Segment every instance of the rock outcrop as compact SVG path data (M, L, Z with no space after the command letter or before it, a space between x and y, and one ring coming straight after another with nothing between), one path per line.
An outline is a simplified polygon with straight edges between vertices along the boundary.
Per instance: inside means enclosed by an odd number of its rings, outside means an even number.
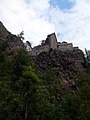
M0 20L0 42L3 41L5 41L7 36L12 33L9 32L8 31L4 26L2 22Z
M51 48L50 50L46 52L42 52L38 55L36 56L32 56L35 57L35 62L37 66L37 68L40 72L41 73L50 68L54 69L56 72L56 73L60 80L62 85L63 85L63 89L66 89L71 91L71 90L73 91L74 89L74 91L78 89L76 85L76 81L78 80L77 73L80 72L85 71L84 64L85 66L85 60L83 52L79 49L65 50L65 51L54 49ZM20 37L17 36L12 34L9 32L8 31L0 21L0 44L2 47L2 43L5 47L5 51L10 55L13 55L17 53L17 50L23 47L24 47L23 43L20 38Z
M85 70L84 66L85 62L85 60L83 52L81 50L77 49L78 50L68 51L64 52L56 50L51 50L47 53L48 52L44 52L38 55L36 59L36 63L38 68L41 73L45 71L47 69L51 68L55 70L58 76L59 77L64 89L70 90L73 89L71 90L76 90L78 89L76 85L76 81L78 80L77 75L78 72L81 72Z
M23 43L20 38L21 37L17 37L17 36L12 34L6 29L2 23L1 21L0 23L0 43L2 47L2 45L6 48L4 50L9 54L16 54L17 50L20 48L24 47Z

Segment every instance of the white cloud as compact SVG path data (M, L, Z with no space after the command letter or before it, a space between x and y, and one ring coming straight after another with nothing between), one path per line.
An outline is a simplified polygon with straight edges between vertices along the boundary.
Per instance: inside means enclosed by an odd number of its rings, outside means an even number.
M47 35L53 32L60 33L61 33L61 36L59 36L58 40L67 40L67 42L73 42L75 46L76 45L80 47L80 48L84 50L85 46L88 49L90 49L90 38L89 34L90 28L90 0L76 0L76 3L75 0L68 0L75 3L75 5L70 9L64 12L63 10L62 12L58 6L51 6L50 4L50 0L9 0L0 0L0 19L5 25L9 31L15 34L19 34L23 29L25 33L25 38L33 43L33 45L35 45L39 44L41 40L46 38Z
M31 2L29 3L27 2L26 4L25 0L18 0L20 1L16 0L15 1L9 0L1 0L0 3L0 11L1 15L0 17L1 21L5 24L9 31L10 31L15 34L17 34L21 32L23 29L25 33L25 38L33 43L33 45L35 45L39 44L39 42L43 39L45 39L48 34L55 31L54 29L54 25L48 21L42 17L44 15L46 11L50 6L49 1L47 0L39 0L37 3L37 0L31 0Z
M55 29L58 34L58 32L61 33L61 37L58 38L62 40L67 40L68 42L70 41L74 43L74 45L75 45L79 46L83 51L85 47L88 49L90 49L90 38L89 34L90 28L90 1L88 0L76 0L76 3L74 7L69 10L65 12L59 10L59 8L53 8L57 10L52 11L51 9L51 11L52 23L53 22L55 25ZM54 11L54 14L52 14L53 13ZM74 1L75 3L75 0Z

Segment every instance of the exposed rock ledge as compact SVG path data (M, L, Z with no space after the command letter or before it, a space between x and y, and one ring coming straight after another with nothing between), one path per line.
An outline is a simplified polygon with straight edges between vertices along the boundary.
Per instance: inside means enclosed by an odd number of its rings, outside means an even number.
M51 50L47 53L48 52L44 52L38 55L36 59L36 63L38 68L41 72L41 73L45 71L47 69L51 68L55 70L61 81L61 84L62 82L64 88L69 90L71 89L73 90L74 88L74 90L78 88L76 87L75 82L78 80L77 75L78 71L82 72L83 71L85 70L84 66L85 64L85 60L83 52L81 50L77 49L78 50L68 51L64 52L56 50Z

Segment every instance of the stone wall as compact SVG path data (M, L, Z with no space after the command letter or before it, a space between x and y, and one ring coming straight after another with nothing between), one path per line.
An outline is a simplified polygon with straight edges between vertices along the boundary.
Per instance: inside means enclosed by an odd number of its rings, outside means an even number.
M65 43L58 43L58 50L64 51L69 50L73 50L73 44L72 43L68 43L64 42Z
M49 50L49 45L45 45L45 46L40 45L35 47L32 49L32 50L31 54L35 56L36 55L40 54L42 52L48 52Z
M31 52L32 55L37 55L41 53L42 52L47 52L51 49L49 48L56 49L57 49L57 39L55 33L51 33L53 34L48 35L45 41L43 39L43 43L42 41L41 45L39 45L33 48Z
M31 54L35 56L36 55L40 54L42 52L48 52L52 47L53 50L57 49L56 50L64 51L71 50L69 51L76 49L78 49L78 47L73 47L73 44L72 43L62 42L63 43L57 42L57 39L55 33L51 33L53 34L48 35L46 39L47 40L42 40L42 43L40 45L36 46L33 48L31 48L31 45L27 44L29 45L25 44L28 45L26 47L27 51L31 53Z

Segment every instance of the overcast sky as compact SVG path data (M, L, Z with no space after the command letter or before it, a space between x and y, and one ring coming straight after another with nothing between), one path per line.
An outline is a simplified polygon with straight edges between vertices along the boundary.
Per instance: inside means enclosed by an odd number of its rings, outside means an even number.
M18 34L22 31L24 31L25 40L27 41L27 40L31 42L33 46L40 44L40 41L46 39L47 35L53 33L51 32L55 32L57 36L58 41L60 42L64 41L71 42L75 45L73 46L79 46L80 49L84 50L84 48L90 49L90 0L0 0L0 21L2 21L5 26L10 32L14 34Z

